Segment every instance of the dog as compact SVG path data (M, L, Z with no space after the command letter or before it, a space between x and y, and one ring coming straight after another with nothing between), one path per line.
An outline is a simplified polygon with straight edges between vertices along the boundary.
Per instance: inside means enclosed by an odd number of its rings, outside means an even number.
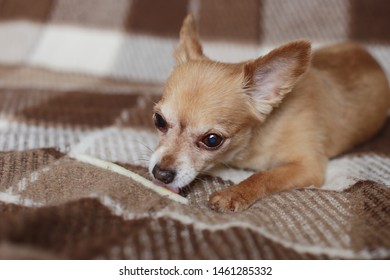
M154 107L153 120L159 132L159 142L150 160L149 170L155 182L176 192L193 181L197 175L221 164L258 171L253 175L232 187L213 193L209 198L209 207L220 212L235 212L245 210L262 197L280 191L311 186L320 186L324 183L325 171L329 158L339 155L373 136L384 124L390 104L390 91L386 76L381 67L366 50L354 43L343 43L321 48L312 53L310 42L303 40L287 43L256 59L234 64L212 61L204 55L199 41L193 16L189 15L184 21L180 31L180 41L175 53L176 65L167 80L161 100Z

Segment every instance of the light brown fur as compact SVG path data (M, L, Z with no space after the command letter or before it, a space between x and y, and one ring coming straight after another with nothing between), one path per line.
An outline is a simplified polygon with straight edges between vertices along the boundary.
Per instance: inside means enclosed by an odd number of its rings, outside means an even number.
M195 23L189 15L184 22L180 35L180 44L175 53L177 64L167 82L162 99L156 106L155 110L164 116L169 126L168 131L161 134L158 153L152 163L165 162L164 167L181 171L177 182L173 182L175 188L181 188L181 183L189 183L184 179L185 169L191 166L191 177L221 163L260 171L237 185L211 195L209 202L211 208L223 212L244 210L263 196L282 190L323 184L326 165L329 159L372 137L383 124L390 105L390 92L386 77L378 63L364 49L353 43L345 43L319 49L311 54L310 43L306 41L296 41L283 46L258 59L236 64L229 64L212 61L205 57L197 37ZM200 144L203 136L214 132L224 137L224 143L216 150L207 150Z

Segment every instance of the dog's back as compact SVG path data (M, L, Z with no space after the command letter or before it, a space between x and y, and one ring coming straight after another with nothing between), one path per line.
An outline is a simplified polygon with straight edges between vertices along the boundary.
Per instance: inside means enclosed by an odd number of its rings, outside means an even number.
M322 115L327 129L327 154L331 157L336 155L368 139L374 135L383 124L390 106L390 91L386 76L380 65L376 61L367 51L358 45L353 43L344 43L320 49L313 53L312 64L312 71L317 74L322 83L324 92L319 96L321 104L317 109L322 111Z

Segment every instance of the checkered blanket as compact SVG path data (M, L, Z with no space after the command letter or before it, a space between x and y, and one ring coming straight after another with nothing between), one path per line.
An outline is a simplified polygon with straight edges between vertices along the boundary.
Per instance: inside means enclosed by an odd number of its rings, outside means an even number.
M172 54L183 18L190 12L197 18L205 52L212 59L230 62L256 57L279 44L298 38L309 38L315 46L346 40L359 41L376 57L390 76L389 1L327 0L244 0L240 1L226 0L117 0L113 1L95 0L0 0L0 258L65 259L276 259L367 259L390 258L390 120L373 140L331 161L328 166L325 185L319 189L310 188L287 191L263 198L244 213L218 214L207 207L208 196L213 192L229 186L250 175L249 171L228 169L195 180L184 192L191 204L182 205L150 191L131 179L72 159L69 154L85 154L113 162L148 178L147 161L158 140L151 121L152 106L159 98L163 83L174 64Z

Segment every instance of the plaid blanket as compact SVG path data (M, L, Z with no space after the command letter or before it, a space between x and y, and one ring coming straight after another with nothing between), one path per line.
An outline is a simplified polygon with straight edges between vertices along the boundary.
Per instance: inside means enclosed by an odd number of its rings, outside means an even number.
M337 158L330 160L324 187L318 189L310 188L287 191L263 198L247 211L228 215L214 212L207 207L208 196L213 192L229 186L250 175L251 171L227 169L196 179L183 193L190 201L189 206L174 202L147 189L131 179L72 159L68 153L85 154L113 162L149 178L147 170L148 160L157 140L151 119L152 106L159 98L163 82L174 65L172 56L181 23L187 13L192 12L197 19L206 54L211 58L228 62L256 57L278 44L298 38L309 38L316 46L338 41L355 40L365 45L390 75L389 1L327 0L258 0L168 0L162 1L142 0L82 0L0 0L0 258L57 259L317 259L390 259L390 119L374 139Z

